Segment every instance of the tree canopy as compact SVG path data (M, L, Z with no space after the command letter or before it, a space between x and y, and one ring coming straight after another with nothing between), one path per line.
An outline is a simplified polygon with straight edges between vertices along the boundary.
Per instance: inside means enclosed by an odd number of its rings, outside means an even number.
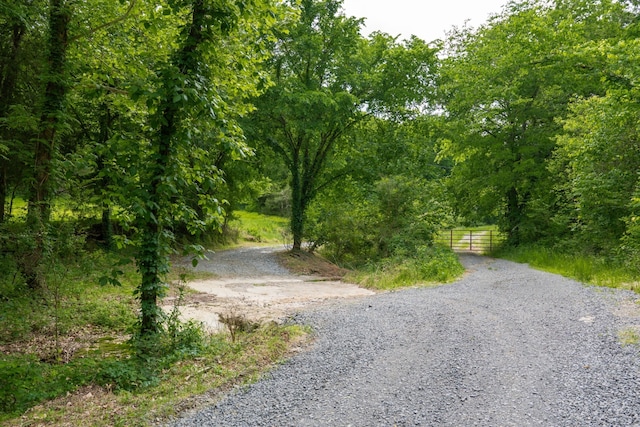
M294 249L300 249L304 235L307 209L320 190L347 173L348 165L341 165L332 158L340 146L348 142L348 134L358 122L370 115L411 115L422 104L428 102L436 51L418 38L401 43L388 35L377 33L366 39L359 35L362 20L346 17L341 11L341 1L329 0L325 1L302 1L299 19L293 27L279 35L273 46L273 56L268 64L274 84L266 93L256 100L256 111L251 122L255 133L254 138L265 144L281 157L290 175L291 201L291 225Z
M97 241L104 250L120 250L130 245L140 276L141 334L152 334L163 328L158 301L164 293L169 254L180 250L202 251L206 236L219 235L236 208L257 208L271 196L289 217L294 249L302 249L304 241L344 262L425 254L439 228L463 224L495 223L509 235L509 243L559 245L617 257L632 267L640 257L640 205L638 127L638 5L637 1L537 0L512 1L480 28L455 30L442 42L402 39L378 32L362 36L362 18L346 16L340 0L202 0L124 1L20 0L0 3L0 238L18 276L33 293L47 284L43 265L65 232ZM118 268L105 273L104 283L118 283ZM29 207L25 216L13 205L21 200Z

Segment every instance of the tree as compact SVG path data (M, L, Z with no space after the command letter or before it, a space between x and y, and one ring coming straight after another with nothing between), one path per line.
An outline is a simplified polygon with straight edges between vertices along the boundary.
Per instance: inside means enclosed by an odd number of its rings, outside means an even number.
M39 27L47 28L50 34L46 39L44 81L35 97L42 108L20 110L35 117L32 138L36 143L29 153L35 163L29 202L29 227L36 239L34 253L27 257L22 270L27 281L37 282L47 237L50 205L54 196L73 194L80 200L102 206L108 220L111 204L118 204L121 223L128 233L117 241L134 243L141 280L137 293L141 303L140 335L151 335L160 330L162 317L156 301L162 294L175 228L184 223L190 233L219 225L225 203L216 193L223 175L216 160L223 151L225 158L234 159L248 154L237 120L252 109L246 99L259 95L259 88L268 84L260 65L269 54L264 44L270 39L269 30L280 18L276 2L262 1L169 0L151 4L134 0L126 2L49 0L49 8L38 4L39 13L51 12ZM1 2L0 27L19 14ZM2 49L2 78L9 74L4 59L12 54L10 49ZM15 126L11 113L2 123ZM0 40L0 49L5 47L4 41L13 39L8 36Z
M67 90L67 77L65 73L66 60L69 38L69 23L71 19L72 7L64 0L50 0L49 15L49 26L47 60L48 67L45 79L45 90L38 134L36 137L34 155L34 172L32 190L29 200L29 210L30 222L38 228L48 222L50 203L50 180L52 172L52 160L54 152L56 133L60 126L64 103Z
M25 172L31 162L32 152L28 146L36 127L35 110L37 106L33 101L40 98L38 77L41 73L41 63L43 59L40 54L43 50L43 39L42 28L46 28L45 6L39 2L19 1L11 4L3 3L0 7L0 223L5 222L7 202L12 200L18 187L24 186Z
M375 34L368 41L359 35L360 20L346 17L341 12L341 0L303 0L300 5L300 16L287 33L281 33L273 49L274 57L269 63L275 85L256 101L257 112L253 115L251 126L254 138L274 150L283 160L290 174L291 202L291 229L293 236L293 250L299 250L303 241L307 209L320 190L346 173L343 169L332 167L336 148L346 141L345 137L355 123L370 114L399 114L415 110L423 102L429 89L429 73L435 57L434 50L417 38L401 44L385 34Z
M246 98L258 95L258 85L263 82L258 66L266 56L258 37L268 35L264 31L276 22L277 16L271 3L258 0L250 2L192 0L186 2L170 3L169 13L179 18L182 23L173 51L165 62L160 64L157 83L133 90L134 99L143 99L151 109L148 125L152 131L146 153L142 156L139 183L134 189L135 198L131 207L136 218L134 224L139 236L136 258L142 281L136 292L141 302L140 335L152 336L160 330L162 314L156 300L164 294L165 286L164 278L168 270L168 257L173 239L172 228L179 219L195 230L208 221L214 221L222 215L221 203L210 191L220 177L220 172L213 167L211 145L224 142L229 153L241 153L244 149L241 132L237 124L237 119L251 109ZM184 194L190 194L195 187L201 212L197 212L185 202Z
M640 99L637 82L640 71L638 66L640 46L638 42L638 14L625 10L620 15L620 32L618 36L586 43L575 50L575 55L581 58L581 63L601 76L602 85L606 91L601 95L577 98L571 103L568 116L562 121L563 129L557 140L558 148L549 169L559 177L555 189L563 209L558 211L555 220L573 231L573 240L591 251L610 251L620 246L620 239L632 229L637 229L635 194L639 189L640 146L637 122L640 111ZM628 235L624 243L630 248L636 245Z
M97 27L86 27L86 22L94 22L87 17L94 11L82 4L64 0L49 0L47 7L39 2L24 2L16 13L21 21L27 20L28 16L46 15L42 25L46 30L46 35L41 35L44 54L41 59L42 65L35 65L19 60L18 67L32 72L35 67L40 75L39 81L23 82L25 86L37 87L31 99L23 98L21 104L10 105L6 126L12 131L19 130L24 133L25 149L18 152L30 155L27 171L21 178L28 200L27 226L32 242L28 253L18 257L20 269L30 287L36 289L42 287L41 266L50 238L49 216L54 193L65 185L55 180L63 171L61 167L64 150L73 151L72 144L60 144L60 133L69 129L68 101L69 93L75 89L70 69L82 61L69 61L69 54L96 31L107 28L126 18L134 7L136 0L131 0L125 12L113 20L102 21ZM106 8L111 13L119 13L123 5L110 3ZM26 28L34 32L38 25L32 24ZM32 121L32 126L15 125ZM35 98L36 108L31 106Z
M18 13L7 6L7 13L4 17L4 27L1 35L9 34L9 37L3 37L0 50L2 59L0 63L0 118L4 118L8 115L10 107L14 99L17 85L18 69L18 59L21 48L24 35L26 31L26 23L18 14ZM4 161L8 152L8 146L5 144L0 144L0 160L2 167L0 170L0 223L4 222L8 182L7 167ZM7 140L6 136L1 140Z
M566 117L570 100L575 96L601 93L600 75L585 67L581 60L572 55L574 49L589 40L602 38L618 31L619 24L615 17L618 6L608 1L590 2L577 0L552 2L534 1L509 4L505 11L474 33L464 32L455 34L450 42L450 56L444 61L440 89L450 131L442 143L442 155L456 161L451 182L463 202L458 205L467 216L485 217L499 216L502 229L506 231L512 244L539 238L548 220L548 210L553 201L546 199L553 185L553 179L546 166L555 148L555 136L560 130L559 119Z
M435 147L441 119L434 115L426 114L407 120L397 121L371 116L356 125L351 135L354 141L349 145L358 149L343 154L349 169L348 176L337 185L331 186L324 190L311 206L308 237L313 246L322 246L323 254L343 263L355 264L378 260L395 256L411 257L418 253L420 247L432 245L435 231L452 221L442 180L448 173L448 167L436 163L436 152Z

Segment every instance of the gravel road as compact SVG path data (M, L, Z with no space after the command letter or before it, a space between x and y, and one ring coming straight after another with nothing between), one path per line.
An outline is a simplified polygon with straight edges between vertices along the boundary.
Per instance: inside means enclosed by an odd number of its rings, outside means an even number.
M317 336L313 347L282 364L257 383L234 392L213 406L175 421L172 426L546 426L640 426L640 351L637 345L620 345L619 333L640 324L636 295L627 292L588 287L556 275L537 271L520 264L464 254L462 260L469 270L463 278L454 284L433 288L416 288L335 303L299 313L294 320L313 327Z

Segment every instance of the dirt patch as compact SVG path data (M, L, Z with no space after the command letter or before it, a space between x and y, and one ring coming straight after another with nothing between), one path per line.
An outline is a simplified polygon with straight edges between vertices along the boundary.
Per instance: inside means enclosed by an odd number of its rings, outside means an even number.
M304 251L285 251L276 254L279 263L293 273L301 275L316 275L327 278L332 278L335 280L340 280L350 271L340 267L317 255Z
M183 319L190 319L203 322L206 328L213 332L227 329L220 321L219 314L241 316L254 322L282 321L294 313L308 306L339 298L351 298L375 294L374 292L340 280L347 271L317 256L304 252L287 252L279 248L244 248L210 255L208 260L199 264L197 268L217 274L216 278L191 281L187 286L197 292L186 296L180 309ZM170 310L175 303L175 297L164 299L164 310Z

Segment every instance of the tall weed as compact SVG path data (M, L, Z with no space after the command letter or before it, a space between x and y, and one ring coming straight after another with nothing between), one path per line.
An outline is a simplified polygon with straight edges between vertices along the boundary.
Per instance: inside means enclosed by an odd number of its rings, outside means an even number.
M569 277L584 283L615 288L622 288L640 292L640 278L637 273L616 259L599 256L576 253L570 254L554 248L538 246L522 246L518 247L503 247L493 255L522 263L526 263L535 268Z
M451 282L462 274L464 270L456 255L447 248L440 246L420 246L414 254L389 258L372 264L347 276L346 280L350 280L369 288L381 290L389 290L418 285L434 285Z

